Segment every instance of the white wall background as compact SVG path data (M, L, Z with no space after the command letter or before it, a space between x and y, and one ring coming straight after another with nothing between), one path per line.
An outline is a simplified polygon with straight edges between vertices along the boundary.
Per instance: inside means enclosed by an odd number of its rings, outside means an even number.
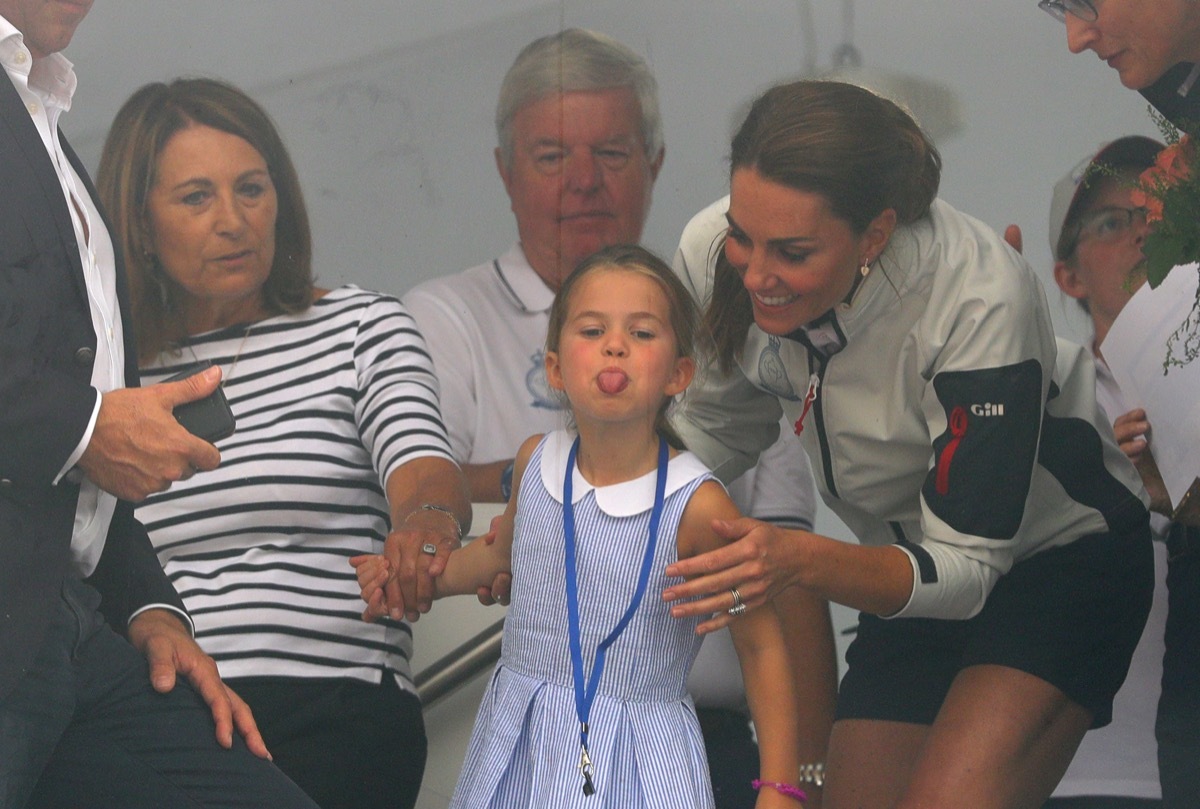
M645 55L659 77L668 153L645 236L646 244L668 255L687 216L724 191L728 136L740 106L767 84L798 74L805 64L828 65L844 34L841 2L813 0L813 30L805 32L796 0L559 0L470 0L99 0L68 52L79 68L82 87L64 127L87 161L94 166L109 121L120 103L140 84L184 74L220 76L247 89L273 113L297 162L314 222L318 276L325 285L348 281L399 294L421 279L468 267L501 253L516 234L492 160L494 103L501 76L521 46L536 36L576 24L608 32ZM1063 28L1029 2L950 2L946 0L858 0L853 38L867 65L938 79L959 93L965 127L941 145L945 164L943 197L998 228L1015 221L1025 229L1027 258L1041 272L1050 264L1045 222L1050 187L1085 151L1114 136L1135 132L1156 135L1140 97L1121 88L1113 72L1090 56L1070 57ZM1082 323L1052 290L1052 310L1064 331Z
M726 190L725 154L738 110L763 86L798 74L806 64L828 65L843 36L842 2L813 0L813 30L806 30L795 0L562 0L556 3L515 0L99 0L68 52L80 71L80 92L63 128L93 168L109 122L121 102L140 84L186 74L222 77L248 90L271 111L292 151L311 207L319 281L326 286L349 281L398 295L425 278L452 272L496 256L514 240L515 228L492 160L494 103L502 74L526 41L566 26L592 27L611 34L647 56L659 79L668 152L645 237L646 244L668 256L689 215ZM853 38L867 65L937 79L958 93L965 126L943 144L943 198L999 229L1014 221L1025 230L1026 255L1045 280L1059 331L1079 337L1082 321L1052 286L1046 222L1051 185L1077 160L1104 140L1130 133L1157 135L1140 97L1121 88L1114 73L1091 57L1069 57L1062 27L1027 2L950 2L946 0L858 0ZM437 706L427 719L441 746L432 749L422 809L445 806L481 686L477 680L455 706ZM418 663L423 664L499 616L464 603L418 626ZM828 533L845 537L845 530L826 511L818 524Z

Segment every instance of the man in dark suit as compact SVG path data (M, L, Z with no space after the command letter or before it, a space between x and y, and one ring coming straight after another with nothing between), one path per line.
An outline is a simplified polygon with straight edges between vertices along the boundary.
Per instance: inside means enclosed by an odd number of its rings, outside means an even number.
M173 406L209 395L219 383L219 371L145 389L137 388L136 353L123 323L128 303L122 270L86 172L57 129L58 116L69 108L76 80L70 63L60 56L93 0L0 0L0 241L0 809L27 806L314 806L272 765L246 704L222 685L212 660L195 644L181 601L163 572L130 503L219 462L216 448L184 430L172 416Z

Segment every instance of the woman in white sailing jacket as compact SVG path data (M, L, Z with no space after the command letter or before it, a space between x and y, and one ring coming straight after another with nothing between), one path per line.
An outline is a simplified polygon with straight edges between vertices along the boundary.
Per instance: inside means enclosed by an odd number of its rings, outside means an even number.
M1041 285L1025 262L988 227L936 199L941 158L907 112L869 91L837 82L800 82L774 87L757 100L732 143L731 196L700 212L685 230L676 264L706 310L717 344L715 368L679 411L683 438L721 476L733 475L769 441L780 407L809 454L824 502L854 531L860 545L745 519L721 526L731 546L672 566L667 573L696 578L667 589L665 599L706 596L674 606L677 616L714 613L701 632L735 621L731 589L752 609L793 584L862 611L859 634L849 649L826 771L825 806L1038 807L1050 793L1087 728L1105 724L1144 622L1152 588L1152 564L1143 487L1096 408L1091 360L1077 348L1055 339Z

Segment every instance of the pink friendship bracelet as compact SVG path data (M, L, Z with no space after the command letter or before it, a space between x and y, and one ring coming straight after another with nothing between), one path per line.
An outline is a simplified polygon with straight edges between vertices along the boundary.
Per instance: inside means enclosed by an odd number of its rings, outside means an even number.
M751 783L752 788L757 791L764 787L770 787L787 797L794 799L802 803L807 800L807 794L801 789L793 785L777 782L754 779Z

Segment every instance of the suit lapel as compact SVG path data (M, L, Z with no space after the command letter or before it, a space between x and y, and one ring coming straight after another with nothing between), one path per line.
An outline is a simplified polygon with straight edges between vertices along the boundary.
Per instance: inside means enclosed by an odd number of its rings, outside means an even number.
M36 177L41 194L41 206L33 198L27 201L40 221L27 223L31 230L43 229L46 222L52 222L70 265L72 278L77 291L86 303L87 299L86 286L73 224L64 194L52 161L23 101L6 74L0 81L0 118L4 123L12 146L0 146L0 156L10 149L15 149L20 153L13 158L22 162ZM28 192L33 195L36 191L29 187ZM82 176L87 174L76 169Z

